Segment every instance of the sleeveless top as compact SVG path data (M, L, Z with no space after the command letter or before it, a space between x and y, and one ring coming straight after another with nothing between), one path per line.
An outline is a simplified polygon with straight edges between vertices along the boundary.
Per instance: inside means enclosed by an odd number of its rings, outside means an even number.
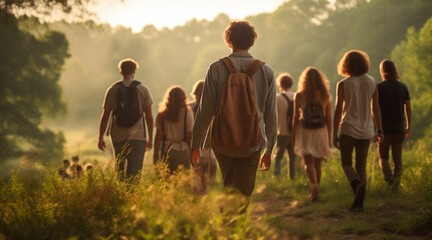
M340 127L340 135L347 135L357 139L369 139L373 137L375 132L374 129L374 123L371 112L371 103L376 87L375 79L367 74L364 74L360 76L352 76L342 80L344 92L344 102Z

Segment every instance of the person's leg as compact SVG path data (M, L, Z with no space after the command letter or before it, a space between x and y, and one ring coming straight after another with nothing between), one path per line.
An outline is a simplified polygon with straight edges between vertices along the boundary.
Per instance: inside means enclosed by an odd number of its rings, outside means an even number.
M296 157L293 146L292 145L292 140L291 136L289 136L289 140L287 144L287 148L289 161L289 175L291 180L293 180L295 177L296 159Z
M354 169L352 165L352 153L357 140L357 139L354 138L347 135L341 135L340 138L340 148L342 166L345 173L350 184L353 189L353 190L355 194L355 186L356 182L361 182L360 178L356 171Z
M310 155L304 155L303 157L305 161L305 167L306 173L308 177L311 184L311 193L310 200L312 201L316 201L318 197L318 186L317 175L315 167L315 159Z
M221 171L223 180L223 186L224 188L228 188L233 187L234 177L234 168L233 166L234 158L229 157L224 155L217 152L214 152L215 155Z
M126 175L128 178L137 176L140 172L142 170L145 151L146 145L146 141L136 140L131 140L130 143L131 150L130 151L126 156L127 160L127 166Z
M366 168L367 162L368 151L370 143L370 139L361 139L363 140L358 140L356 144L355 143L356 159L356 165L355 163L357 173L359 176L363 185L366 186L367 184Z
M318 186L320 185L321 177L321 168L322 158L314 158L315 170L316 170L317 182Z
M124 141L120 142L112 142L112 146L114 151L115 164L115 168L118 175L121 180L124 180L125 178L125 172L126 156L128 143L127 141Z
M363 204L365 196L366 190L367 179L366 174L366 170L367 156L370 143L370 139L363 140L357 140L355 145L356 157L356 170L360 178L360 182L355 181L351 184L355 190L355 198L353 203L349 210L354 212L363 211Z
M392 179L392 172L391 168L389 164L389 152L391 140L393 135L389 134L385 134L384 136L384 140L378 145L379 154L380 158L379 161L380 167L383 173L385 181L388 182Z
M401 176L402 174L402 153L403 143L405 138L404 135L394 135L391 145L393 162L394 162L394 167L393 182L395 186L399 185Z
M278 135L277 137L276 150L275 164L274 173L275 176L279 176L281 171L282 165L282 161L283 157L286 147L286 141L285 136Z

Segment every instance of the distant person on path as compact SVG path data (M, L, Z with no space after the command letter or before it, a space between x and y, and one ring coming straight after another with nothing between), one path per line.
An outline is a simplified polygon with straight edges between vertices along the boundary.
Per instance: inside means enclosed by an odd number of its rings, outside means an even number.
M200 158L203 142L212 119L213 123L210 133L210 143L216 156L222 174L225 190L233 190L243 195L245 201L235 198L241 202L238 211L244 214L246 210L255 185L256 172L259 165L263 172L270 168L272 150L276 140L277 130L277 121L275 84L273 71L270 66L254 58L248 51L254 45L257 35L255 28L246 21L235 21L230 23L224 34L225 41L232 50L232 54L225 58L215 61L210 65L206 75L203 93L197 113L193 131L192 149L190 160L195 169ZM261 151L265 147L265 152L261 158Z
M70 179L71 178L69 174L70 170L70 161L68 159L64 159L63 161L63 165L59 170L58 168L58 172L59 176L63 179L62 180Z
M367 156L371 138L375 137L379 143L383 138L383 130L381 122L381 114L379 104L379 99L377 85L373 77L367 74L370 66L369 57L365 52L357 50L347 51L338 64L338 74L346 78L338 82L337 89L336 108L334 114L334 120L333 143L340 150L343 169L355 195L355 199L349 210L355 212L362 211L366 190L367 179L366 174L366 170ZM352 166L352 154L354 148L356 156L355 169Z
M203 195L207 193L208 180L210 180L210 184L214 184L216 181L217 166L217 162L216 158L212 149L207 146L202 149L200 159L195 170L197 177L197 181L195 187L195 192L199 195ZM193 96L193 101L188 104L194 113L194 117L195 117L199 106L204 85L204 80L198 80L194 85L191 94L192 98Z
M138 175L142 168L145 151L150 150L152 146L153 118L151 109L153 102L152 97L147 87L134 79L136 69L139 67L137 62L129 58L120 61L118 66L122 79L116 82L107 89L103 105L103 110L100 122L98 148L104 152L106 145L103 137L111 114L111 119L109 131L116 161L116 169L119 173L120 179L124 180ZM146 135L145 124L148 130L148 135Z
M305 170L311 184L311 188L310 201L317 201L319 194L318 190L321 178L321 166L323 158L332 158L331 149L331 96L329 92L329 83L324 74L320 72L317 68L311 67L307 67L303 72L300 77L297 91L294 97L294 114L292 142L296 153L303 156L305 163Z
M379 100L379 104L381 111L384 136L384 140L379 144L380 166L383 172L385 181L391 185L398 186L400 182L400 178L402 173L402 150L404 139L408 138L410 134L412 114L410 100L410 95L407 86L403 83L399 81L399 76L394 63L390 60L386 59L380 63L380 71L383 82L378 84ZM391 146L392 152L392 157L394 165L394 169L393 173L389 163L389 151Z
M277 79L278 86L281 93L277 95L277 102L278 124L277 134L276 151L274 174L275 176L279 176L282 168L282 161L285 150L287 151L288 155L288 170L291 181L294 179L295 175L296 155L295 155L292 143L292 124L294 109L294 92L290 91L293 84L293 79L289 73L281 73Z
M163 99L160 104L159 112L156 118L156 126L155 145L153 159L155 165L161 156L162 161L167 162L168 168L171 174L175 171L182 165L184 170L190 168L189 156L190 154L190 145L192 134L192 130L194 119L193 113L187 104L187 99L184 90L179 86L172 86L167 91ZM161 148L161 155L159 155L159 151Z
M79 178L83 172L83 170L82 166L78 163L79 161L79 156L75 156L73 157L72 158L73 163L70 167L70 169L72 173L72 177L75 178Z

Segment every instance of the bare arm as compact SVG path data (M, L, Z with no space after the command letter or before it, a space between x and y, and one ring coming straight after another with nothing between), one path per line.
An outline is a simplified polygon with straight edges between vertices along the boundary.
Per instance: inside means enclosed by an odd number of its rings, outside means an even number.
M299 123L299 109L298 100L298 96L297 93L294 97L294 101L293 106L294 108L292 125L292 145L294 148L295 144L295 141L296 127Z
M100 119L99 129L99 133L98 148L103 152L106 146L104 139L104 133L105 133L109 118L111 111L108 111L105 109L104 108Z
M383 140L383 134L382 130L383 130L382 126L381 113L379 105L379 96L377 87L376 86L375 91L372 100L372 114L375 124L377 131L377 135L379 143L380 142Z
M146 145L146 151L148 151L152 148L152 144L153 130L154 124L153 117L151 109L151 105L144 109L145 117L148 133Z
M405 138L408 138L410 136L412 117L412 111L411 107L410 100L406 100L405 103L405 111L407 123L406 132Z
M330 148L332 147L331 138L332 119L331 114L331 102L330 100L326 107L326 121L328 133L329 146Z
M156 133L154 143L153 163L156 164L159 158L159 153L162 140L162 131L158 129L157 128Z
M333 144L336 148L340 149L339 140L339 135L338 137L340 123L342 114L342 109L344 101L344 91L343 82L339 82L337 85L336 93L337 92L336 98L335 109L333 120Z
M160 146L161 146L162 138L162 134L163 134L161 129L157 128L156 131L154 143L154 144L153 163L156 164L159 158ZM156 123L159 123L162 121L161 115L159 113L156 117ZM157 124L157 126L160 126L160 123L159 125Z

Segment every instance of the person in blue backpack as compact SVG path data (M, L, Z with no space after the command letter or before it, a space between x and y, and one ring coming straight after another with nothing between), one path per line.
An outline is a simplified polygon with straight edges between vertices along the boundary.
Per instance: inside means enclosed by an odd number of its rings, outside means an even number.
M142 168L145 151L150 150L152 146L153 118L151 109L153 102L152 97L147 87L134 79L135 74L135 70L139 67L137 62L132 59L128 58L120 61L118 66L122 79L111 85L106 92L99 128L99 135L98 148L104 152L106 145L104 139L104 134L107 127L109 118L111 117L109 132L116 162L116 168L122 180L137 176ZM147 126L148 131L146 136L145 126Z

